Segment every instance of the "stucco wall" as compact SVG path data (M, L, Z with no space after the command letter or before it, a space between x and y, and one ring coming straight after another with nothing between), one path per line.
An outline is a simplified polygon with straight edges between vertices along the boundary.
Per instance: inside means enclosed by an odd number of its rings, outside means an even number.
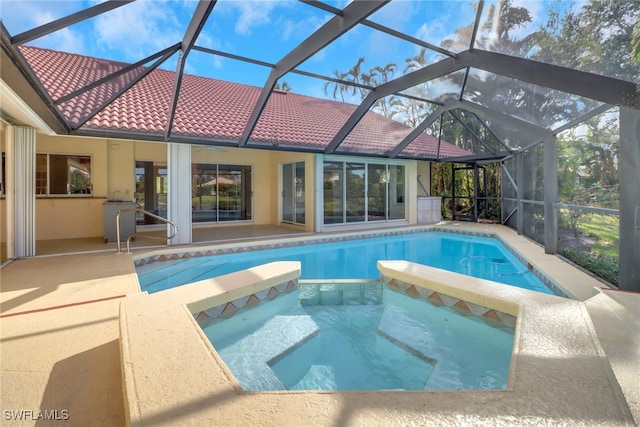
M102 204L108 196L107 174L108 170L108 146L106 140L100 139L59 136L51 136L39 133L37 137L36 148L37 153L91 155L91 171L93 188L91 197L36 197L36 240L94 237L103 235L103 223Z
M429 193L431 192L430 171L430 162L422 161L416 161L417 172L417 176L418 174L422 183ZM420 187L417 183L417 179L416 178L417 192L418 196L425 196L425 195Z
M167 162L167 147L164 143L57 136L38 134L37 153L81 154L92 156L93 194L89 197L38 197L36 203L36 239L41 240L103 236L103 202L108 199L135 200L135 161ZM253 166L253 224L279 224L281 219L282 163L305 161L305 231L313 231L316 220L316 154L221 147L192 146L192 163L208 163L249 165ZM417 187L416 175L421 174L424 185L429 188L429 162L407 161L407 188L407 223L416 224L416 197L423 192ZM0 224L0 237L3 243L6 239L6 204L3 198L0 203L2 214Z
M252 184L253 188L253 224L272 224L277 220L273 213L273 207L278 201L273 197L277 189L277 173L271 159L271 153L265 150L243 149L228 147L218 147L192 146L192 163L247 165L253 166Z

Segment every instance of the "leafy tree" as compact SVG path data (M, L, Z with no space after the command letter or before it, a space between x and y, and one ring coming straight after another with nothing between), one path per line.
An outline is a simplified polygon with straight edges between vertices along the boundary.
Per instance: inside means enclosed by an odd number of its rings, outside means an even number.
M291 92L292 90L291 86L285 81L283 81L281 86L279 82L277 82L274 88L276 90L280 90L286 92Z
M577 9L558 3L545 26L533 37L536 46L534 59L637 82L640 74L640 62L633 62L637 57L639 24L640 20L640 1L622 1L592 0Z
M633 60L635 63L640 65L640 22L638 22L635 27L632 37L632 50Z

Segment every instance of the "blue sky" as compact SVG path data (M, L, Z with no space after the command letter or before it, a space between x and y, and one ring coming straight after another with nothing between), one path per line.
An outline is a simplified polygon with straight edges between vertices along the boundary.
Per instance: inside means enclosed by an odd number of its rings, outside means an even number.
M127 62L135 62L181 40L197 2L192 0L139 0L29 43L36 46ZM329 13L296 1L219 0L196 43L201 46L275 63L333 16ZM396 77L405 70L405 58L416 55L419 50L418 46L363 26L358 26L313 56L299 67L303 70L331 76L334 70L346 71L361 57L365 57L363 72L376 65L397 64ZM455 29L473 23L475 12L470 1L394 0L371 16L370 20L402 31L412 36L436 45L451 35ZM0 15L6 28L13 35L96 4L98 1L50 0L46 1L24 0L0 0ZM263 86L270 69L198 52L192 52L187 60L185 72L259 86ZM325 97L323 81L294 75L284 76L294 92ZM526 1L526 5L536 17L545 7L545 2ZM347 0L326 2L335 7L344 8ZM175 57L162 67L175 71ZM443 57L434 55L432 61ZM531 30L522 28L523 34Z

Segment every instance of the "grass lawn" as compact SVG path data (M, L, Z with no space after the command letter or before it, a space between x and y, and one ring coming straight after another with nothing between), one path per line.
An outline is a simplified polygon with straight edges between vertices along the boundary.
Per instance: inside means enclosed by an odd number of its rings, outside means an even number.
M618 259L619 224L619 217L608 215L603 215L591 214L587 220L578 227L582 233L595 237L597 240L591 248L591 251L597 254Z

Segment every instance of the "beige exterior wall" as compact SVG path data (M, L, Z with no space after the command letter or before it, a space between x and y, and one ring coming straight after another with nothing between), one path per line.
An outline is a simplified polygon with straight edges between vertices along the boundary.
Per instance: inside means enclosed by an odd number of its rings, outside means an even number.
M36 240L95 237L103 237L103 203L108 199L135 200L135 161L167 162L167 147L165 143L59 136L37 135L37 153L90 155L92 159L92 172L93 194L89 197L38 197L36 201ZM248 165L253 167L253 224L279 224L281 219L282 164L305 161L305 231L314 231L316 210L315 201L316 197L317 163L315 154L225 147L193 146L191 162ZM417 195L423 195L417 184L416 175L420 174L425 185L429 187L429 162L408 161L404 163L407 171L406 194L407 223L413 224L417 223L416 210ZM0 201L2 217L0 221L0 238L3 243L6 239L6 204L3 197ZM2 128L2 147L4 151L4 128Z
M424 161L416 161L417 173L418 177L419 176L422 183L430 194L431 189L430 174L430 162ZM416 178L417 192L418 196L425 196L425 195L420 187L417 183L417 179Z
M407 195L406 206L407 220L409 224L417 224L417 208L418 186L416 177L417 175L417 161L409 161L406 166L406 177Z
M273 199L277 191L277 171L271 159L271 152L266 150L244 149L229 147L192 146L192 163L248 165L253 167L252 185L253 189L253 224L275 224L278 219L273 210L277 208L277 199Z
M69 137L65 136L51 136L39 133L37 137L36 148L37 153L91 155L91 169L93 190L91 197L36 197L36 240L41 240L94 237L103 235L103 223L102 204L108 196L108 183L107 179L109 167L108 156L108 141L101 139Z

